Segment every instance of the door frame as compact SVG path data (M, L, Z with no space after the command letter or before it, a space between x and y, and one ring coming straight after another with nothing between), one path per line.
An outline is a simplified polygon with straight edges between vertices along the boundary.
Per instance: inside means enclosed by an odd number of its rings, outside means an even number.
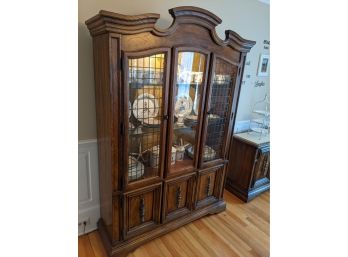
M121 148L123 149L122 154L122 159L123 161L120 165L120 169L123 173L123 182L124 188L131 190L160 181L163 176L165 157L166 132L167 130L168 104L168 97L170 73L171 59L171 49L166 47L161 48L154 48L141 51L129 52L122 51L122 62L123 86L122 98L123 116L121 127L123 142ZM161 54L165 54L165 60L163 69L164 73L164 83L162 93L162 117L163 117L160 129L160 145L159 172L158 176L133 181L129 183L128 178L128 131L129 127L128 114L129 90L128 81L129 81L128 60L134 58L142 58L157 54Z
M203 122L204 115L203 117L206 95L206 90L209 72L211 52L203 48L190 46L176 46L172 48L171 80L169 91L168 115L167 138L167 146L166 150L167 154L166 163L166 171L163 177L176 177L181 175L187 173L198 170L198 158L201 152L200 145L201 133ZM193 166L189 166L185 169L179 172L170 173L171 167L170 156L173 138L174 112L174 106L176 89L177 75L176 77L177 72L178 56L179 52L195 52L203 54L206 57L204 74L202 84L201 100L199 105L198 118L199 121L195 139L196 143L196 151L193 162Z
M202 153L199 157L199 168L207 168L226 163L229 161L224 159L227 155L228 145L229 141L233 133L231 130L231 124L233 120L234 114L232 109L236 86L239 78L239 71L240 63L236 63L223 57L223 56L213 53L212 54L209 80L208 82L206 98L204 109L204 118L202 130L202 135L200 149L203 150L204 144L206 140L207 135L208 121L208 111L210 108L211 103L212 85L215 73L216 62L218 58L234 67L235 71L231 70L231 75L236 75L232 79L233 84L232 89L231 101L228 109L227 120L225 125L225 129L223 138L222 142L224 142L221 153L222 157L205 162L204 162Z

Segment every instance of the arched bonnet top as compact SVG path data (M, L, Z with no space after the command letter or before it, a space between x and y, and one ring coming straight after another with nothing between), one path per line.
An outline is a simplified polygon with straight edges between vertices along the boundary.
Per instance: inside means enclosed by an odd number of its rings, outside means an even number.
M226 30L225 33L226 36L224 40L220 39L216 32L215 27L223 21L218 16L204 9L191 6L183 6L169 9L169 12L173 18L173 23L166 29L158 29L155 24L160 17L160 14L150 13L135 15L124 15L102 10L95 16L87 20L86 24L92 36L94 36L108 32L112 32L120 34L135 34L145 32L150 32L157 36L167 36L175 32L176 29L179 24L196 24L206 28L210 31L210 34L216 44L223 46L228 46L240 52L249 52L251 48L255 45L256 41L247 40L243 38L235 32L231 30Z

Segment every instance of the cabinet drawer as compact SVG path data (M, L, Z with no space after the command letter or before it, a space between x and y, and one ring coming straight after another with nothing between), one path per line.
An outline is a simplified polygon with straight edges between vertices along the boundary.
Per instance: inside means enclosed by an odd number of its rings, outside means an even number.
M199 172L198 182L197 185L197 189L196 208L198 208L212 203L222 198L223 182L224 169L224 165L222 165L217 167L206 169Z
M178 178L173 179L165 182L164 187L163 207L163 211L162 218L164 222L166 222L182 216L191 211L193 206L193 199L195 184L195 173L189 175Z
M142 189L129 192L124 195L124 223L125 221L123 235L124 233L124 238L128 238L134 236L152 229L159 224L160 220L160 207L161 187L162 183L157 183L159 184L152 185Z

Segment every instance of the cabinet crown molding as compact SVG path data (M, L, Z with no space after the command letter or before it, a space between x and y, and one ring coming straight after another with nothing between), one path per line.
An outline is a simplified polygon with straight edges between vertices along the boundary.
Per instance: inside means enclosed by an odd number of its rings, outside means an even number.
M96 36L100 34L109 33L114 33L128 35L145 32L149 32L161 37L170 35L176 30L179 24L194 24L206 28L210 33L213 40L217 45L224 46L228 46L240 52L249 52L250 50L256 43L255 41L247 40L243 38L237 33L231 30L226 30L225 33L226 37L223 41L217 34L215 28L218 25L223 21L217 16L209 11L201 8L190 6L182 6L169 9L169 12L173 18L172 24L166 29L161 29L156 27L156 23L160 16L159 14L153 13L148 13L137 15L125 15L103 10L99 11L99 13L85 22L92 36Z

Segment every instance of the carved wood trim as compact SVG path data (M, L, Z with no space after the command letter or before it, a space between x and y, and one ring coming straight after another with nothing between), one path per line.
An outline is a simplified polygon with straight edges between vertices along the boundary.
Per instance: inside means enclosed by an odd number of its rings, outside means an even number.
M177 190L176 191L176 208L178 209L181 202L182 197L181 192L181 186L178 186Z
M139 211L140 221L143 223L145 220L145 207L144 200L144 196L142 195L140 199L140 204Z
M145 232L155 227L159 224L160 220L160 216L162 187L162 183L158 183L152 185L129 192L123 194L123 199L124 203L123 210L123 231L122 229L123 236L123 240ZM130 228L130 220L131 212L130 199L135 197L140 199L139 210L139 216L141 224L135 226ZM145 214L146 208L150 208L145 206L145 195L152 191L153 193L153 203L152 208L153 212L151 220L145 222Z
M146 32L150 32L159 37L167 36L175 32L179 24L194 24L205 28L210 31L210 34L215 43L221 46L228 46L240 52L248 52L257 43L254 41L243 39L239 34L231 30L226 30L225 33L226 36L224 40L220 39L216 32L215 27L223 21L218 16L204 9L191 6L182 6L170 9L169 12L173 18L173 23L166 29L160 29L156 27L156 23L160 16L159 14L151 13L136 15L124 15L103 10L102 10L95 16L89 19L85 22L92 36L112 32L126 35Z
M186 174L180 177L176 177L172 179L167 180L164 184L163 196L162 213L162 223L166 223L174 219L176 219L190 212L193 208L195 191L196 183L196 172L191 172L193 173ZM169 195L168 194L168 187L172 186L176 186L175 199L174 197L176 209L174 210L168 211L167 207L168 207L167 203ZM185 185L182 184L187 181L186 190L186 195L184 190ZM184 198L186 200L183 202ZM183 204L183 206L179 206Z
M211 188L211 178L210 174L207 178L207 182L206 193L207 198L210 194Z

